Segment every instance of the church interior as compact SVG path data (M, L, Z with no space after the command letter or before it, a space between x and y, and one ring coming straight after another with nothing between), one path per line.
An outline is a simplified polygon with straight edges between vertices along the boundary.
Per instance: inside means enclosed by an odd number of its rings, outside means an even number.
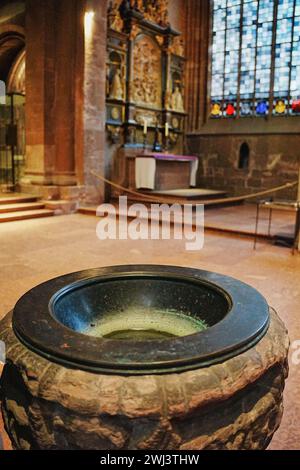
M242 449L299 450L300 444L300 262L300 0L0 0L0 354L0 450L125 450L187 450ZM196 303L204 316L203 330L189 330L185 319L178 328L187 333L175 334L165 313L156 323L167 330L164 337L141 333L140 317L125 313L138 300L148 314L154 304L162 310L168 304L174 323L181 316L197 319ZM86 332L85 327L99 329L94 309L104 312L110 301L119 307L127 327L119 337ZM169 216L169 237L149 237L148 225L155 219L159 229L171 206L177 210ZM203 243L200 250L187 250L184 238L175 235L179 225L188 240L197 230L202 223ZM147 213L135 222L136 237L125 237L122 231L134 218L131 208ZM115 238L99 234L101 221L108 225L115 216ZM176 215L192 210L188 228ZM129 211L124 214L120 205L126 196ZM156 216L150 210L155 203L162 205ZM116 323L109 305L108 321Z

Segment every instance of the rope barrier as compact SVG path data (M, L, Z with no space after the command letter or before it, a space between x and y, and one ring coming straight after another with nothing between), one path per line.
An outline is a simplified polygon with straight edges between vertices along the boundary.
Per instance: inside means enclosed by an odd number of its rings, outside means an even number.
M158 197L138 192L122 186L98 174L93 171L89 172L98 179L108 184L113 187L126 193L131 194L140 198L141 196L149 202L156 203L181 204L181 205L189 203L192 204L197 204L212 205L228 203L238 202L250 199L254 199L278 192L294 187L298 185L298 181L296 181L272 188L268 190L261 191L256 193L246 195L227 198L222 198L211 200L202 200L196 202L192 200L180 199L164 197Z

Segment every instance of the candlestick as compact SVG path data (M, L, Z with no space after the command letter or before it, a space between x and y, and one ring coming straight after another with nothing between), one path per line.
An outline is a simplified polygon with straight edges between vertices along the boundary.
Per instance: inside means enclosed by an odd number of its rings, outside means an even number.
M165 136L168 137L169 135L169 125L167 122L165 125Z

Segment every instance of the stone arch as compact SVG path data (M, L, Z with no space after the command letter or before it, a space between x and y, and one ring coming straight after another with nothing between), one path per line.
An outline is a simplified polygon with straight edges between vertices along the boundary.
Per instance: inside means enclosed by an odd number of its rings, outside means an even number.
M24 48L18 55L9 73L7 80L7 91L9 94L13 93L25 95L26 87L25 75L26 63L26 54Z
M6 82L10 73L11 69L15 63L18 57L21 52L25 47L25 33L24 28L16 25L5 25L0 27L0 79Z

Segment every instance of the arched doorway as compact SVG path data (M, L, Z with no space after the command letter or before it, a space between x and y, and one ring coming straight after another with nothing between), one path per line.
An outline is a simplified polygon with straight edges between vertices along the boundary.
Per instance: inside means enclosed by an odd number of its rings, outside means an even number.
M25 161L25 46L24 35L19 27L14 28L10 30L6 26L5 31L0 31L0 80L4 81L6 85L6 100L5 104L0 105L0 191L10 191L16 189L22 175Z

